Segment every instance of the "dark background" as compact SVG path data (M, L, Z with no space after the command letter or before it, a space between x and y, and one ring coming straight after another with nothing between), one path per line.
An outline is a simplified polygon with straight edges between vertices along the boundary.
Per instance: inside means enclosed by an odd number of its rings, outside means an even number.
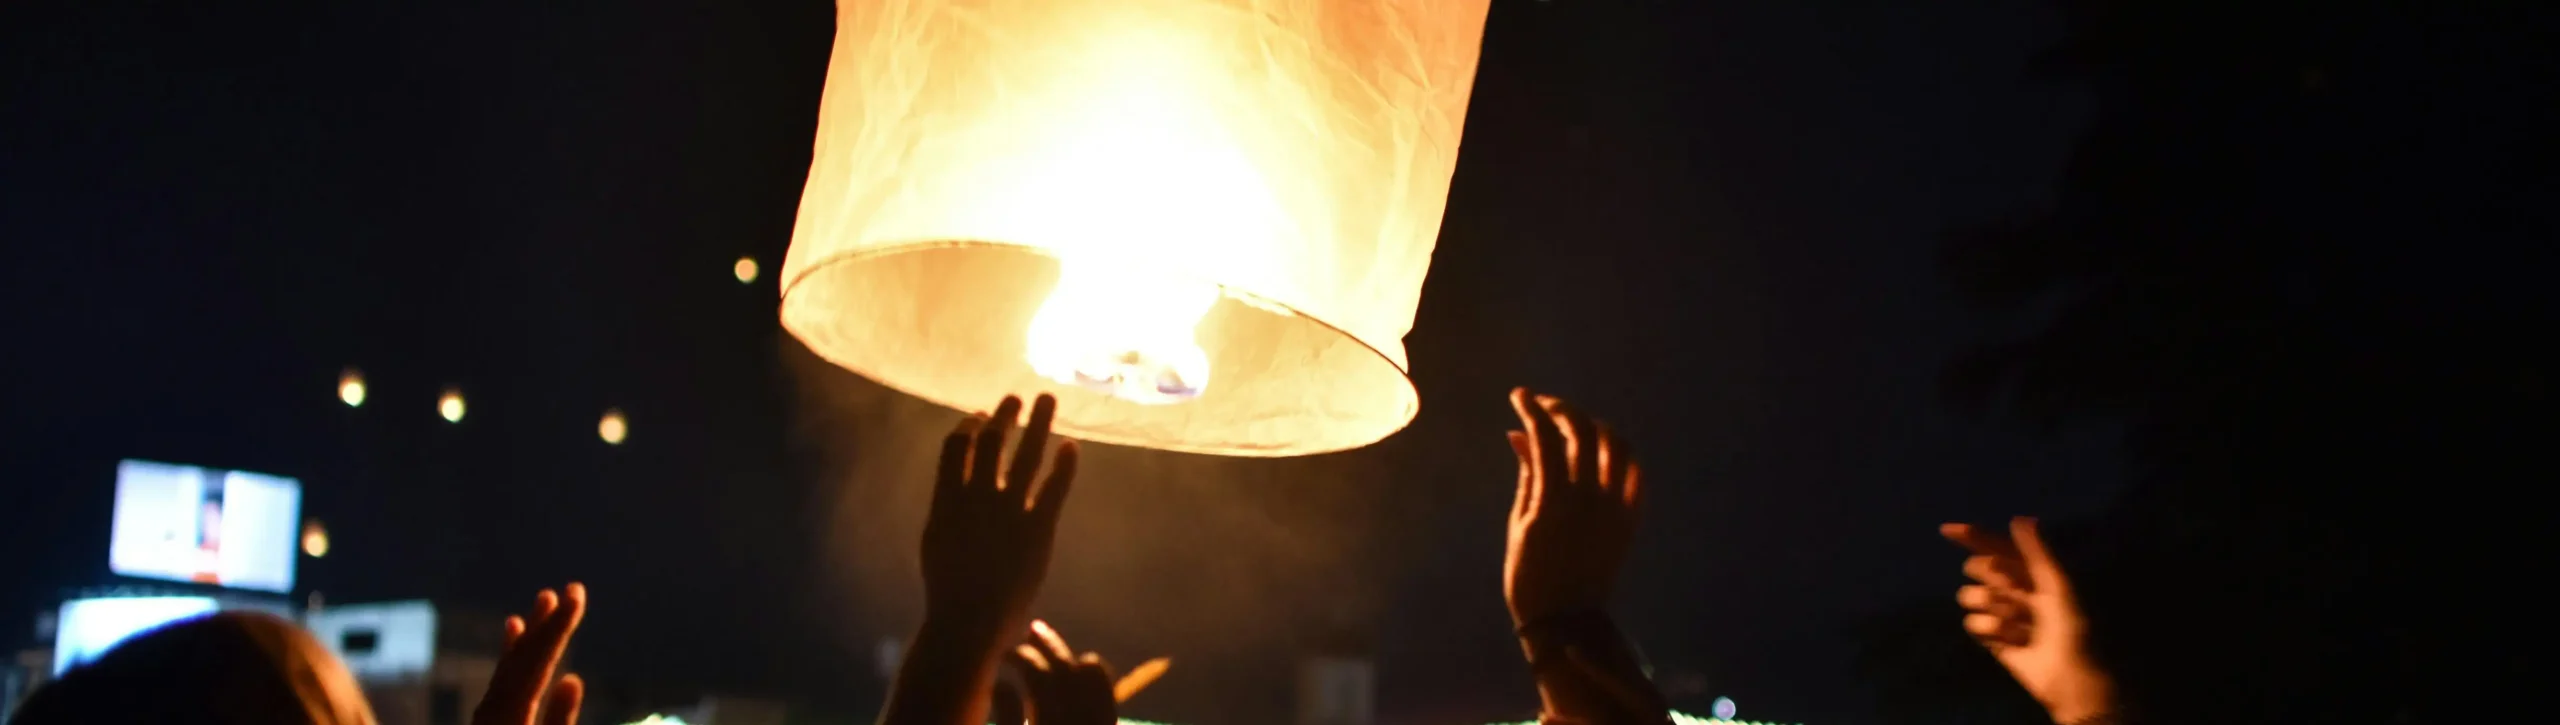
M860 721L878 694L870 644L913 625L912 549L927 451L949 415L824 366L777 330L773 286L805 167L832 26L826 2L255 4L20 2L0 11L0 232L7 243L0 442L0 616L32 616L73 587L101 584L114 461L140 457L297 475L337 544L301 581L336 602L423 596L492 610L572 576L596 591L578 660L602 690L702 687L810 701ZM1950 294L1943 268L1948 229L2071 198L2064 163L2101 104L2081 85L2030 77L2030 59L2066 36L2063 12L2047 2L1496 2L1448 217L1410 346L1425 411L1410 430L1364 451L1297 461L1234 461L1115 449L1097 452L1071 511L1043 610L1072 637L1124 662L1171 653L1177 666L1130 714L1207 725L1285 720L1293 658L1315 647L1363 646L1380 657L1385 715L1420 724L1526 718L1534 704L1498 601L1500 518L1510 485L1501 390L1542 385L1611 417L1643 447L1657 498L1622 596L1626 621L1686 711L1732 695L1745 718L1823 723L1871 718L1875 681L1853 670L1869 622L1908 611L1953 633L1957 553L1933 534L1940 520L2095 511L2126 478L2108 422L2037 437L1965 417L1940 394L1943 364L2003 328ZM2312 155L2411 147L2404 136L2344 134L2304 148ZM2478 170L2445 167L2363 197L2292 197L2342 208ZM605 407L631 414L631 441L608 448L592 432ZM372 398L354 410L334 400L343 367L363 368ZM2550 117L2488 111L2464 117L2515 137ZM460 426L433 417L434 396L461 385L471 410ZM2324 37L2286 16L2232 37ZM2201 108L2221 97L2206 63L2184 82ZM739 254L763 261L768 277L746 286L728 276ZM2232 41L2261 55L2316 54L2318 46ZM2287 55L2266 66L2291 90L2308 66ZM2501 338L2530 342L2549 328L2518 322ZM2446 235L2412 220L2397 244ZM2412 35L2408 43L2442 50L2465 41ZM2223 139L2240 150L2291 131ZM2328 233L2361 218L2328 211Z

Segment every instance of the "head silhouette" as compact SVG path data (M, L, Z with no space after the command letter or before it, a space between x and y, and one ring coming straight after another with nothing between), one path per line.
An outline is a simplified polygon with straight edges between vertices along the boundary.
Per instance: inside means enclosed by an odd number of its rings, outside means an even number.
M343 664L306 631L286 619L263 613L226 612L175 623L138 635L31 695L10 725L189 723L212 725L374 725L371 709Z

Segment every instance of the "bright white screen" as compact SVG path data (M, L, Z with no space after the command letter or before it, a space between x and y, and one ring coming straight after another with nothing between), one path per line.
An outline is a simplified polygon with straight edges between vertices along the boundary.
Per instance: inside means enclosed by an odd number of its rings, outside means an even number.
M434 662L437 618L433 604L424 600L373 604L337 605L309 611L304 618L305 627L329 650L344 662L351 673L362 681L379 682L426 676Z
M192 582L279 593L290 592L293 583L296 532L299 518L299 484L292 479L128 459L119 465L110 558L111 571L121 575Z
M73 667L93 661L133 635L174 621L215 612L218 607L215 599L198 597L127 597L71 600L63 604L57 625L53 669L57 676Z

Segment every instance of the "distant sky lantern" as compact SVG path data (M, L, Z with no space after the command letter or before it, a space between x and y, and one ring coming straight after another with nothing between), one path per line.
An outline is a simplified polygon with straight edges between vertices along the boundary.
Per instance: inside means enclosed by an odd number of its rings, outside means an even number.
M306 522L301 535L301 543L304 553L313 558L325 557L329 550L330 545L328 535L319 521L315 519Z
M627 422L622 412L617 409L609 409L602 416L598 425L598 432L600 439L609 444L618 445L624 441L627 435Z
M457 388L447 388L440 397L438 403L438 411L440 416L451 423L458 423L465 414L465 405L463 397Z
M352 368L348 368L342 374L337 387L338 395L342 402L350 407L360 407L366 399L367 390L360 372Z
M1292 456L1361 447L1402 429L1419 409L1403 349L1443 215L1489 0L1314 0L1279 4L1228 0L841 0L813 160L783 273L781 323L820 356L886 385L950 407L977 411L1006 394L1058 393L1060 431L1088 440L1227 455Z
M752 257L742 255L733 265L733 275L740 283L745 284L753 283L759 276L760 270L758 262Z

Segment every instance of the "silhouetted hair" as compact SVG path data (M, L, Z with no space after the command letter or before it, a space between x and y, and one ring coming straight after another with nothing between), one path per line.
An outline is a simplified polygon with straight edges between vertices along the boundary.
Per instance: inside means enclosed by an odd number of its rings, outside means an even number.
M202 723L208 725L373 725L371 710L342 663L307 632L289 620L263 613L227 612L173 623L136 636L32 694L9 725L135 725L169 723Z

